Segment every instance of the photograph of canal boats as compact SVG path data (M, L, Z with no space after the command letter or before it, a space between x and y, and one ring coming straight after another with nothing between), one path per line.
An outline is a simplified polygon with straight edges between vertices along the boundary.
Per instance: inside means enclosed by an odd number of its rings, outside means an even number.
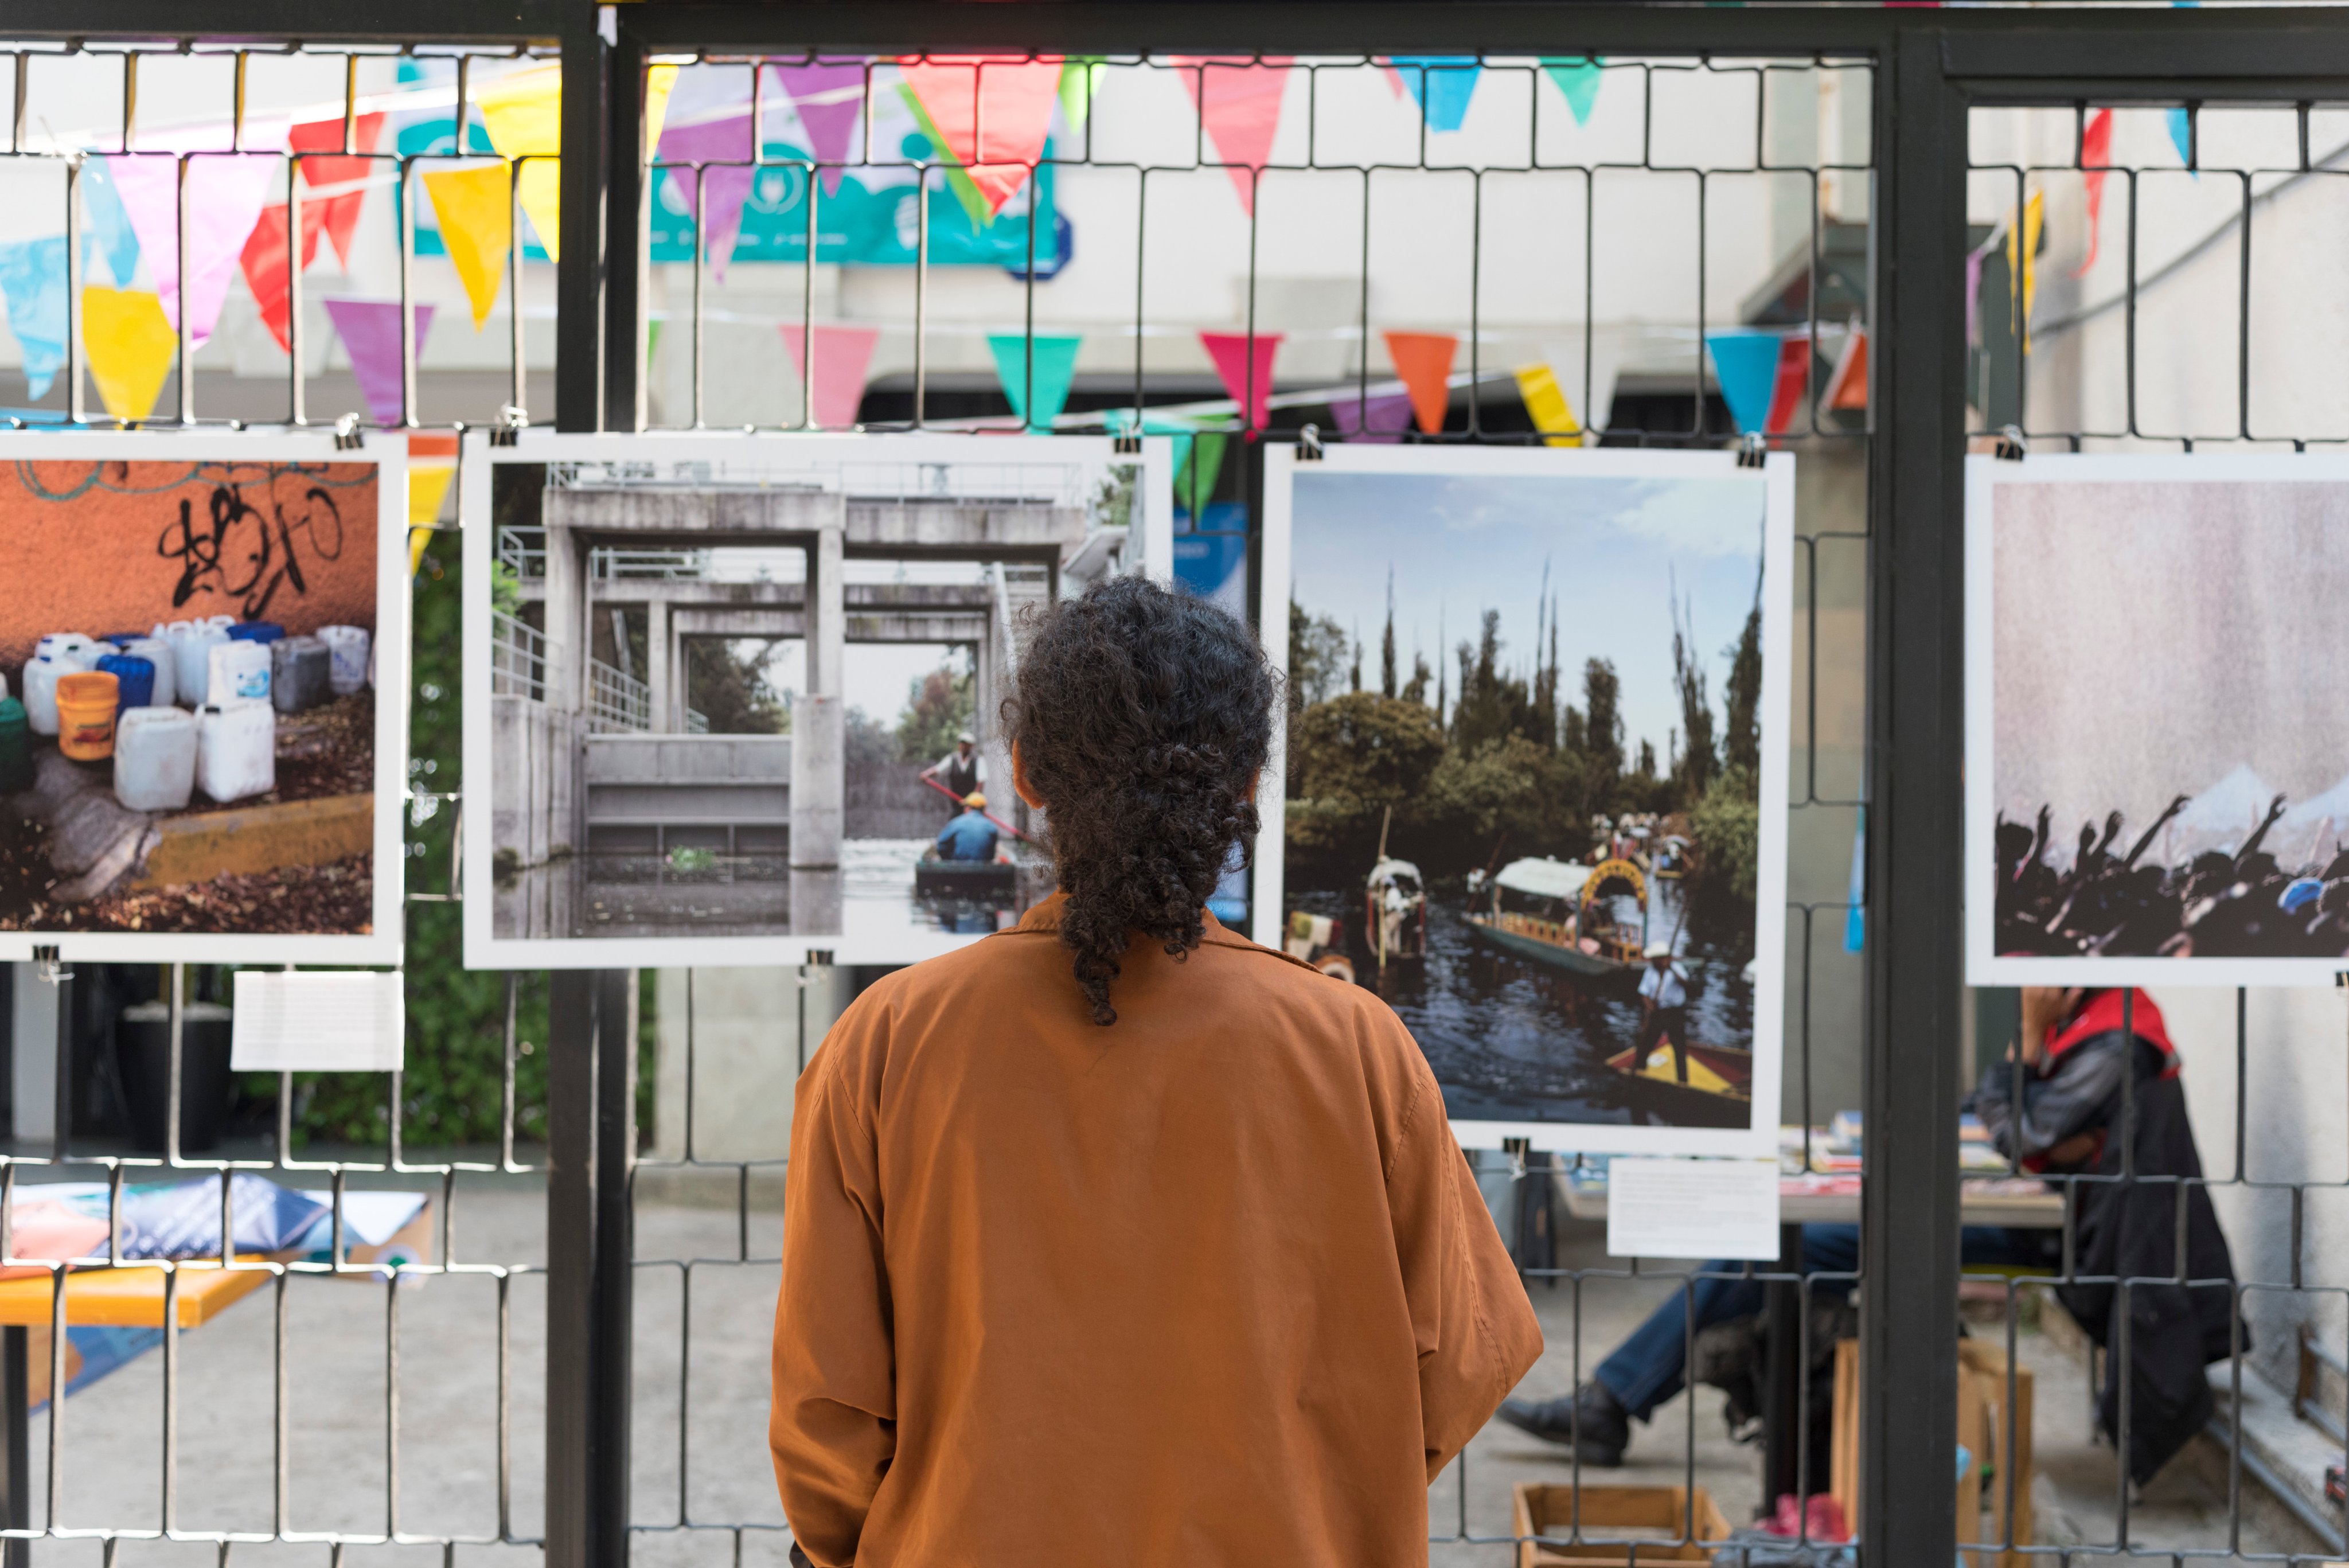
M1730 454L1332 446L1317 461L1274 452L1268 465L1265 635L1279 639L1288 684L1282 800L1257 847L1257 934L1380 993L1411 1028L1435 1071L1454 1127L1472 1147L1525 1137L1537 1147L1611 1152L1762 1154L1774 1147L1778 1117L1784 911L1786 607L1792 532L1792 457L1742 470Z
M1975 984L2322 985L2349 965L2349 756L2330 707L2349 682L2349 642L2340 635L2341 605L2349 602L2349 461L2335 456L2067 455L1968 460L1968 828L1969 978Z

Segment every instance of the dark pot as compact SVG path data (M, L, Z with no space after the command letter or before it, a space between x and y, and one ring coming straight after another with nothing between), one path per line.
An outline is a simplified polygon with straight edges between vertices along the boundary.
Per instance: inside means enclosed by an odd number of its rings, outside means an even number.
M191 1002L183 1004L180 1144L182 1153L210 1150L218 1143L231 1092L232 1015L229 1008L213 1002ZM134 1004L124 1011L117 1025L117 1054L132 1136L141 1149L160 1152L165 1148L170 1083L171 1026L169 1002L156 1001Z

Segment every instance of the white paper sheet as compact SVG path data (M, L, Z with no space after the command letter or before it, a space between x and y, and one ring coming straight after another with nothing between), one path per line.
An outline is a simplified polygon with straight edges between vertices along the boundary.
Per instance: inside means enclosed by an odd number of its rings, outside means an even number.
M1607 1251L1611 1256L1689 1259L1775 1260L1779 1254L1779 1174L1776 1161L1673 1158L1617 1158L1609 1163Z
M235 978L232 1065L236 1071L398 1071L403 1063L404 1010L400 972L241 971Z

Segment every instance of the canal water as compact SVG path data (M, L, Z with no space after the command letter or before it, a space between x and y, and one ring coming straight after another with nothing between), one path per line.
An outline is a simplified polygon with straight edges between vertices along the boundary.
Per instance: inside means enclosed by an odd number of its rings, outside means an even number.
M1428 951L1424 960L1389 962L1382 974L1360 942L1363 909L1361 888L1288 888L1289 907L1345 919L1358 981L1386 999L1416 1038L1443 1087L1451 1119L1743 1127L1747 1111L1732 1104L1691 1106L1682 1096L1623 1077L1606 1067L1607 1058L1636 1044L1640 1017L1636 972L1584 975L1504 951L1476 936L1467 921L1464 885L1454 878L1429 887ZM1752 1048L1754 987L1744 970L1754 956L1752 907L1730 897L1697 893L1682 910L1682 883L1651 881L1648 931L1660 940L1672 938L1690 982L1689 1021L1694 1044ZM1618 919L1637 929L1638 906L1624 898Z

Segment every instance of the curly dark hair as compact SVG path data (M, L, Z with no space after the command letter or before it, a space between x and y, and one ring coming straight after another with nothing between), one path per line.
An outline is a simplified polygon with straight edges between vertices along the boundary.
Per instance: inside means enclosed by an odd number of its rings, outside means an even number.
M1045 804L1059 885L1067 897L1060 934L1097 1024L1117 1019L1108 995L1133 931L1140 931L1180 961L1202 940L1202 907L1222 876L1235 844L1251 847L1259 822L1251 785L1269 755L1276 680L1254 635L1233 617L1186 592L1124 576L1096 584L1081 597L1052 605L1037 619L1004 714L1026 784Z

